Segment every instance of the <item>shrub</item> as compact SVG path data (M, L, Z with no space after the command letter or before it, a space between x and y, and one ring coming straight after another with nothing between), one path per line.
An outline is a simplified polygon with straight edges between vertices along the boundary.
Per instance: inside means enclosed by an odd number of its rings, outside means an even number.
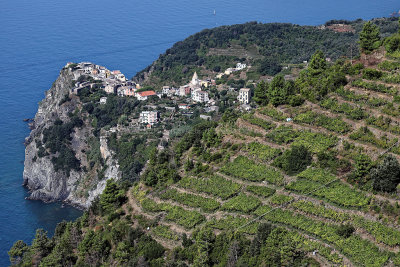
M389 154L385 158L381 164L376 168L371 171L371 176L374 180L373 185L374 190L387 192L391 192L395 191L397 186L400 182L400 165L395 157Z
M338 226L337 231L338 235L343 236L341 237L347 238L351 236L355 230L354 226L353 226L349 224L343 224Z
M274 161L274 165L284 170L287 174L292 175L296 174L304 170L311 164L312 158L311 154L305 146L301 145L299 146L292 146L292 148L286 151Z

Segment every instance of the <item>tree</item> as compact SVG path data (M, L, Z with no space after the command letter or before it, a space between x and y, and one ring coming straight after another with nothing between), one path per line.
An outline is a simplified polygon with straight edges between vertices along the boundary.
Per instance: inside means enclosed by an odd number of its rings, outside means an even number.
M350 176L349 179L352 181L357 183L364 184L367 182L371 168L372 168L372 161L368 155L364 154L359 154L355 159L355 166L354 170Z
M326 59L324 54L321 50L317 50L311 58L309 66L309 69L312 70L313 73L311 74L315 75L319 74L326 70L327 68L327 64Z
M282 69L282 68L278 60L278 56L267 56L269 57L265 57L261 62L259 69L258 69L261 75L268 75L273 76L280 72Z
M285 80L283 75L278 75L273 78L273 79L269 87L268 94L269 102L275 106L279 106L278 105L287 103L288 99L288 97L285 86Z
M361 50L365 53L368 54L379 47L381 43L379 27L371 22L372 21L368 21L368 22L364 24L362 31L360 33L360 39L359 41Z
M311 164L312 160L312 155L305 146L301 145L299 146L292 146L292 148L287 150L279 157L274 161L274 165L279 167L283 169L287 174L292 175L296 174L304 170Z
M254 91L254 98L255 102L261 105L265 105L268 104L268 96L269 84L264 81L261 81L256 87Z
M18 265L21 261L24 255L29 249L29 248L26 243L21 240L19 240L15 242L12 247L8 252L9 257L12 265Z
M113 179L108 179L110 180L107 180L106 186L103 192L100 196L100 204L102 208L106 213L111 212L121 205L126 199L125 192L118 185Z
M337 233L345 238L346 238L350 237L355 230L355 229L352 225L348 224L343 224L337 227Z
M391 192L395 191L397 186L400 182L400 165L396 158L391 155L387 155L381 164L376 168L371 170L371 176L374 181L373 184L373 189L378 191Z

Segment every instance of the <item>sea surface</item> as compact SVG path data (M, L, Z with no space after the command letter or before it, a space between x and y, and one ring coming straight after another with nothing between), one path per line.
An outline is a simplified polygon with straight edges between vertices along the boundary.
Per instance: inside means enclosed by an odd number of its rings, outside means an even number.
M331 19L368 19L385 16L400 9L399 0L356 0L348 1L306 0L302 1L294 0L279 1L273 0L253 0L241 1L211 0L139 1L71 0L67 1L35 0L0 0L0 267L9 265L7 252L15 240L21 239L30 244L36 228L44 228L51 236L57 223L63 220L73 220L82 213L71 207L61 207L60 203L50 204L26 200L27 192L22 186L22 178L24 154L23 140L29 133L29 129L22 119L34 117L39 102L44 96L44 91L50 88L52 83L57 77L60 69L69 61L89 61L103 65L110 69L119 69L128 77L134 76L136 72L146 67L175 42L204 29L223 25L243 23L248 21L271 22L289 22L302 25L319 25Z

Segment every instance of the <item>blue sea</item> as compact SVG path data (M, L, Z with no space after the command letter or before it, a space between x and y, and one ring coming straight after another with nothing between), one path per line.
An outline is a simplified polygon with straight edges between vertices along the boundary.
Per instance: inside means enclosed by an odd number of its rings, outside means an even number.
M103 65L110 69L119 69L128 77L134 76L136 72L146 67L175 42L206 28L251 21L270 22L289 22L302 25L319 25L331 19L368 19L385 16L400 9L399 0L356 0L348 1L306 0L302 1L294 0L279 1L273 0L257 0L237 1L215 0L136 1L74 0L65 1L35 0L1 0L0 11L0 266L7 266L9 262L6 253L15 240L21 239L30 244L36 228L44 228L51 235L57 223L63 220L73 220L82 213L71 207L62 208L60 204L45 204L39 201L24 200L28 192L21 186L24 155L24 139L29 133L29 129L22 119L34 117L39 102L58 75L60 69L69 61L89 61Z

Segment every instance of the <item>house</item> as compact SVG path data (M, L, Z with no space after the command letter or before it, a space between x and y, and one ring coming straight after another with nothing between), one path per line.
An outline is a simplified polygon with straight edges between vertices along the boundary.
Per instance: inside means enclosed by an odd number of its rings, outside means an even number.
M209 101L209 98L208 93L199 89L192 92L192 100L196 102L204 103Z
M116 73L115 78L122 82L125 82L127 80L125 76L123 75L125 74L120 73L118 74L117 75Z
M229 75L233 72L236 71L232 68L227 68L229 69L226 69L224 73L225 75Z
M109 94L116 94L117 92L118 87L120 87L120 85L114 82L107 82L106 87L105 85L104 91Z
M107 97L101 97L100 100L100 104L106 104L107 100Z
M135 96L136 88L132 86L123 86L119 88L118 87L117 92L118 96Z
M153 91L151 90L149 91L144 91L136 93L136 96L139 101L143 101L148 99L149 96L154 96L157 94Z
M190 94L191 93L191 89L189 85L184 85L186 86L181 86L179 89L179 96L186 96Z
M162 94L165 95L169 95L170 93L171 88L168 86L163 86L162 89Z
M178 108L184 110L189 110L190 108L191 107L187 104L182 103L178 105Z
M210 116L201 114L200 117L200 118L205 120L209 121L213 118Z
M142 123L152 125L156 124L158 121L158 112L156 111L143 111L140 113L139 122Z
M237 63L236 66L236 70L239 71L244 69L248 66L246 64L242 63Z
M251 97L251 92L250 88L241 88L239 91L239 93L238 98L237 98L240 103L245 104L249 104Z

